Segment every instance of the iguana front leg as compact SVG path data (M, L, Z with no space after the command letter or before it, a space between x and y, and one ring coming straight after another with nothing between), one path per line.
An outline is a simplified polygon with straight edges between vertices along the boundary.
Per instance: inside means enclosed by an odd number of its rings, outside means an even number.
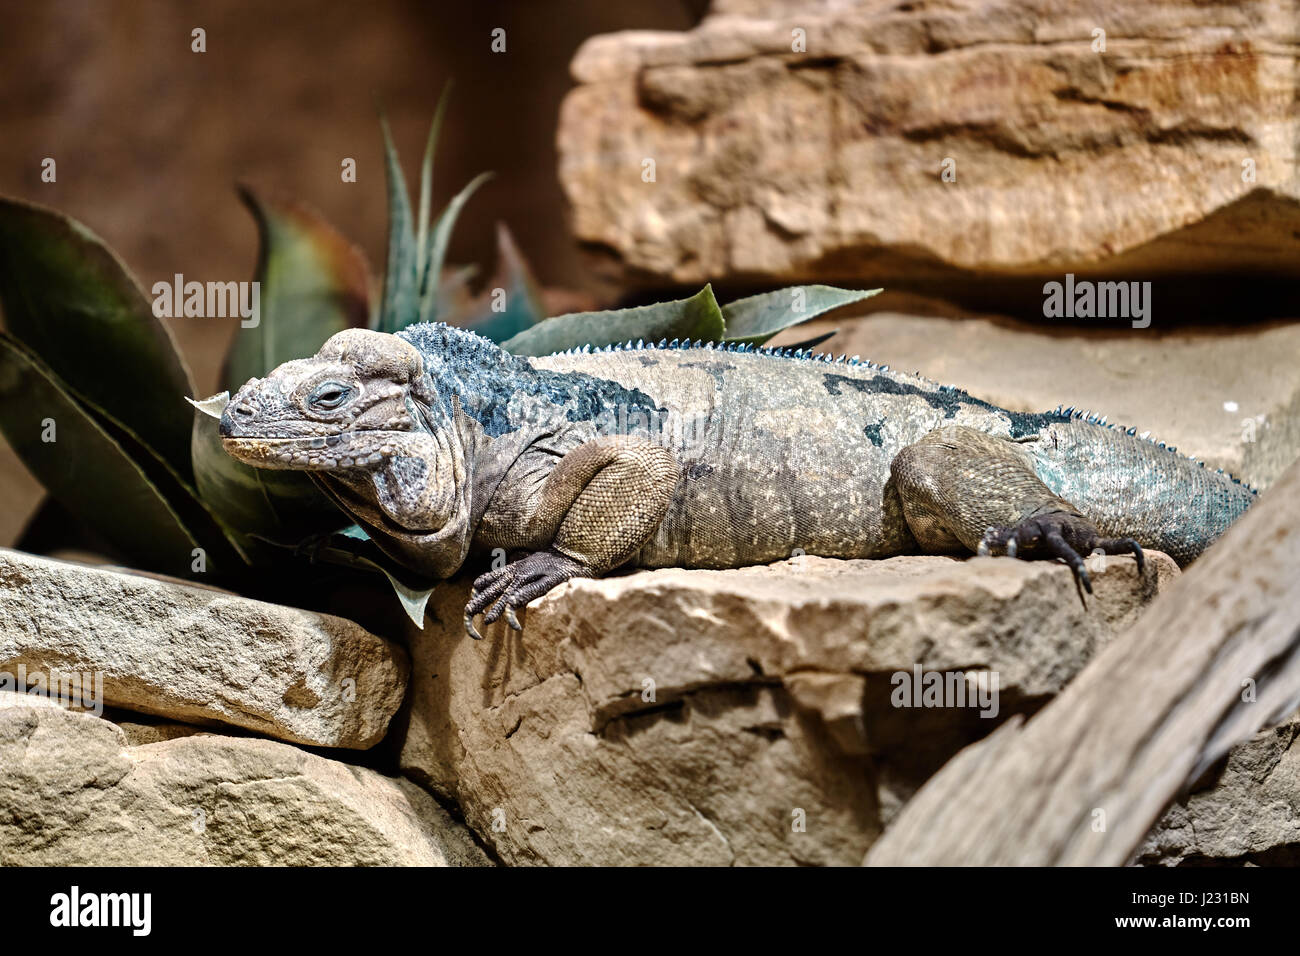
M980 554L1000 554L1027 559L1061 558L1070 566L1078 583L1091 594L1091 582L1082 557L1097 550L1110 554L1134 553L1140 573L1145 565L1142 549L1133 538L1105 538L1073 504L1055 494L1038 478L1026 454L1013 442L962 426L946 426L934 430L898 453L891 466L907 523L918 543L927 551L950 551L962 547Z
M487 625L504 615L511 628L521 629L514 612L569 578L602 575L631 559L653 533L666 512L680 476L680 467L669 450L644 439L614 436L589 440L563 457L543 482L523 538L532 541L549 541L549 546L477 578L465 611L465 627L471 638L481 638L471 619L482 611Z

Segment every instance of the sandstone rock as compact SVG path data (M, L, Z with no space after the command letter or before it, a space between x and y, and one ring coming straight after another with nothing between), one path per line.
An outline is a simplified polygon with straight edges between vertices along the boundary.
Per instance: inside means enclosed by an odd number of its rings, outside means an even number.
M333 761L272 740L200 735L131 748L117 726L91 715L52 708L11 706L0 710L0 865L64 866L69 865L482 865L488 861L469 834L413 783Z
M571 202L574 233L626 280L659 285L723 280L808 281L873 273L899 279L975 271L1016 276L1101 266L1112 272L1276 271L1294 275L1300 258L1300 180L1297 175L1293 7L1277 0L1208 5L1188 0L1091 5L993 0L901 4L876 0L715 0L715 14L687 33L632 31L592 37L577 51L570 69L578 83L563 104L558 137L560 179Z
M58 710L69 709L68 704L56 698L7 690L0 690L0 709L17 708L54 709Z
M1139 584L1132 559L1110 559L1096 577L1097 593L1085 612L1064 566L992 558L964 561L932 556L844 562L810 557L738 571L663 570L567 583L529 609L521 636L495 625L482 643L465 638L460 621L468 584L462 581L436 591L425 631L412 634L413 686L401 757L403 772L461 805L468 821L508 864L855 864L904 798L953 753L1012 713L1032 710L1061 687L1108 638L1129 623L1155 591L1170 585L1178 571L1166 556L1153 553L1147 580ZM890 705L894 674L924 671L996 672L1000 681L997 719L982 719L973 708L898 709Z
M187 722L229 724L285 740L328 747L369 748L382 738L405 693L409 664L404 650L345 619L247 599L226 592L162 578L78 565L0 549L0 673L15 674L21 665L30 673L102 675L104 704Z
M1221 772L1196 791L1174 804L1147 838L1137 856L1137 862L1146 865L1241 865L1245 863L1295 865L1300 862L1300 720L1294 719L1284 725L1259 733L1254 739L1231 752Z
M203 728L190 725L161 720L152 720L133 713L106 707L102 713L95 713L93 707L52 696L44 696L40 694L0 690L0 708L51 708L91 714L107 721L122 731L128 746L136 746L189 736L211 733ZM240 734L239 730L230 729L223 732L227 736Z
M114 720L110 718L110 722L121 730L128 746L138 746L197 735L210 734L210 732L191 725L169 722L150 723L128 720Z
M1300 454L1300 324L1286 323L1242 329L1127 330L1123 331L1049 330L999 319L968 317L958 319L879 313L864 317L815 321L788 331L773 342L792 342L838 328L840 332L818 349L861 356L965 389L976 396L1014 410L1039 412L1064 404L1088 409L1144 432L1208 463L1264 488Z
M1014 719L955 756L913 796L863 861L868 865L1049 865L1118 866L1129 862L1170 805L1260 731L1292 717L1300 703L1300 594L1292 573L1300 561L1300 465L1298 461L1183 575L1175 589L1152 602L1133 625L1102 649L1059 695L1029 720Z

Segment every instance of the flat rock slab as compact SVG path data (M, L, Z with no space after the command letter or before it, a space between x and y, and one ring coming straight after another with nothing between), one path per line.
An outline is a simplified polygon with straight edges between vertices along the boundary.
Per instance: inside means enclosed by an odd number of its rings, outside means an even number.
M435 593L425 631L412 634L412 701L401 754L402 772L460 804L468 821L508 864L855 864L907 796L951 755L1013 713L1032 710L1060 689L1102 645L1131 622L1154 594L1174 583L1179 572L1169 557L1153 552L1144 582L1128 556L1093 565L1096 591L1085 611L1065 566L994 558L901 557L880 561L839 561L810 557L736 571L661 570L565 584L527 610L522 636L495 624L481 643L464 636L461 619L468 583L456 581ZM973 699L937 707L894 707L890 694L920 669L975 682L997 673L996 716L981 717Z
M968 317L957 319L878 312L866 317L815 321L785 332L776 342L792 342L837 329L839 334L818 348L828 352L854 354L953 385L1011 410L1041 412L1062 405L1081 407L1138 430L1263 488L1300 455L1300 323L1282 323L1241 328L1100 331L1051 329L992 318Z
M1136 862L1146 865L1300 865L1300 719L1292 719L1283 725L1260 732L1255 738L1232 751L1223 767L1172 806L1140 847Z
M410 782L327 759L275 741L204 734L132 747L116 725L89 714L19 703L0 708L0 865L51 866L322 865L484 865L489 862L468 831L449 817L428 794Z
M192 723L223 723L301 744L357 749L370 748L382 738L405 693L410 663L404 650L345 619L254 600L169 579L86 566L0 549L0 673L15 675L21 664L29 674L102 675L104 704Z
M1294 109L1295 10L1286 0L1207 5L1196 0L1129 0L1100 8L1041 0L966 0L938 5L851 0L740 4L714 0L711 16L687 33L630 31L591 37L570 64L577 86L563 102L558 133L559 177L571 204L574 233L626 282L657 286L739 280L810 281L873 273L901 279L976 272L1012 275L1051 273L1097 265L1116 272L1188 274L1202 269L1295 272L1300 255L1300 182L1294 173L1300 120Z

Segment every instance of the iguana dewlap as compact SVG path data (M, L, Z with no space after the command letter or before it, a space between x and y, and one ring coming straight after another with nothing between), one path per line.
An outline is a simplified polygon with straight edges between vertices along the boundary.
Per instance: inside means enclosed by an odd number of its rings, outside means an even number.
M484 610L487 624L503 615L517 628L514 611L571 577L601 575L621 566L723 568L771 562L800 552L831 557L881 557L909 552L977 551L1029 558L1063 558L1089 588L1082 555L1159 549L1186 565L1218 537L1255 499L1250 488L1146 438L1069 408L1036 415L1007 411L946 386L865 362L745 347L666 343L577 351L540 358L516 357L472 333L441 325L415 325L394 336L360 329L335 334L313 358L289 362L238 390L222 416L220 429L227 452L254 466L306 470L396 561L433 578L451 577L471 555L502 549L516 559L476 579L465 622Z

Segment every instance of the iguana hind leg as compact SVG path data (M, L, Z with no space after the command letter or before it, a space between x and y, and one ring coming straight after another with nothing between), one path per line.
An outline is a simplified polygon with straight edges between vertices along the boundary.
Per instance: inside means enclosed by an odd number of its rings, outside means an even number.
M1110 554L1134 553L1141 572L1145 560L1139 544L1131 538L1105 538L1070 502L1055 494L1036 474L1026 453L1015 443L965 426L946 426L934 430L901 451L890 465L908 525L923 551L942 552L962 548L982 554L1000 554L1027 559L1062 559L1070 566L1079 585L1091 594L1091 582L1082 558L1097 550Z
M504 615L510 627L520 630L515 611L569 578L601 575L629 561L653 533L666 512L680 477L680 467L670 451L648 440L621 436L611 436L589 440L563 457L547 477L540 490L539 500L520 538L531 541L549 541L549 546L477 578L465 611L466 633L479 639L472 617L484 612L484 623L489 625Z

